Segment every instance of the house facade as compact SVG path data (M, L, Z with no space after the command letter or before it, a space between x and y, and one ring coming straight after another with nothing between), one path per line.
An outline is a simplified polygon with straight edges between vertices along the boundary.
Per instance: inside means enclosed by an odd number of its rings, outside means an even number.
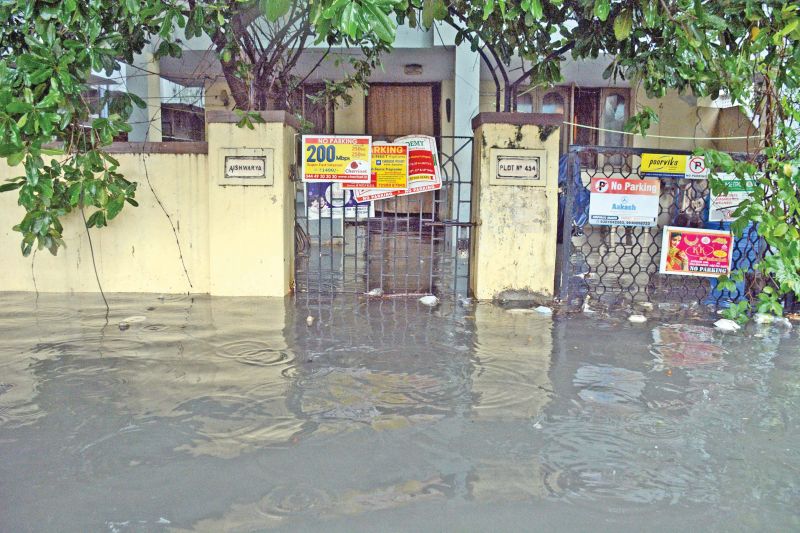
M445 137L472 136L471 120L477 113L497 110L497 95L491 74L477 52L471 50L468 42L454 47L455 31L447 25L437 24L430 30L401 26L392 52L382 56L383 66L372 73L369 92L353 91L349 105L329 106L302 98L304 117L312 123L315 132L324 133L394 136L415 133ZM562 153L572 144L690 150L701 147L744 152L749 147L744 139L722 140L717 138L742 137L755 134L755 125L738 107L722 98L715 101L682 96L673 91L658 100L649 99L640 85L629 80L604 80L601 75L611 58L602 58L577 62L569 58L562 64L563 82L551 87L528 87L518 98L517 112L562 113L566 122L561 129ZM153 59L152 54L142 54L127 70L127 88L145 98L149 106L132 117L134 131L128 136L131 141L157 141L164 137L158 114L169 114L169 124L177 123L175 106L165 112L162 102L174 95L164 94L165 86L159 77L194 90L202 88L202 106L206 111L231 110L234 103L208 39L190 39L181 58ZM305 94L314 94L326 80L341 79L342 71L335 58L352 52L343 48L335 49L313 70L324 51L311 46L296 65L299 72L313 71L302 87ZM650 129L648 137L620 135L625 120L644 106L654 108L660 121ZM201 140L205 132L196 132L193 140ZM197 104L186 113L197 114ZM185 133L172 137L187 138Z

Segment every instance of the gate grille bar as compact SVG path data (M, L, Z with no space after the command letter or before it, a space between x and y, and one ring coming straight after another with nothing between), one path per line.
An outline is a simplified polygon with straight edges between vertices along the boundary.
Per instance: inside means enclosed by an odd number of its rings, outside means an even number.
M729 222L708 222L708 181L700 179L659 178L661 183L659 214L656 227L595 226L588 223L590 178L602 176L637 180L644 179L640 174L641 154L648 153L691 155L685 151L592 146L571 146L560 166L560 204L562 208L560 265L556 282L560 299L569 306L580 306L588 298L604 307L626 306L636 302L691 302L724 307L745 298L751 298L758 281L752 271L754 265L766 250L753 225L746 228L742 237L735 239L733 254L733 269L743 268L751 272L743 283L738 283L735 291L718 290L716 279L686 276L659 275L662 231L666 225L729 230ZM743 159L745 154L730 154L736 159Z
M299 176L295 176L296 190L295 290L300 293L324 294L331 296L338 294L357 294L379 289L388 294L436 294L442 297L467 296L469 284L472 201L472 137L437 136L436 140L442 174L442 187L439 191L375 201L372 210L345 209L344 202L350 192L331 188L318 198L310 194ZM330 205L331 209L321 210L315 206ZM373 141L390 139L373 137Z

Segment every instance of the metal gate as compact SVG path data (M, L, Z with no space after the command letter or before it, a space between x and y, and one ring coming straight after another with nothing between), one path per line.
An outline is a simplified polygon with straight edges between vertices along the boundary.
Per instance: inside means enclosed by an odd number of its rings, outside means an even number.
M440 296L467 296L469 289L472 176L472 137L440 137L436 138L442 175L442 188L438 191L377 201L368 207L353 205L349 192L335 185L312 191L296 176L295 264L295 290L300 293L325 294L364 293L378 289L385 295L411 295L436 294Z
M589 186L592 177L611 177L635 180L643 179L639 172L642 153L689 154L673 150L588 146L572 146L559 164L561 236L557 285L561 299L570 306L580 305L588 297L597 304L610 307L629 305L635 301L695 303L722 306L750 297L758 283L752 273L733 291L719 290L715 279L686 276L659 275L662 231L664 226L700 227L712 229L729 229L729 223L708 221L708 181L697 179L660 178L661 186L659 214L656 227L593 226L588 224ZM751 270L766 248L752 225L734 242L733 268Z

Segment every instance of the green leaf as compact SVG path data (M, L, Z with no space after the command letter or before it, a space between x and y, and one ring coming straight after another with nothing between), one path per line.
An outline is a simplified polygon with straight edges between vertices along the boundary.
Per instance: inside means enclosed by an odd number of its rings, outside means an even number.
M483 15L483 20L486 21L491 15L494 9L494 0L484 0Z
M16 100L9 103L6 107L6 111L9 113L26 113L33 110L33 106L31 104L21 101Z
M273 22L287 13L291 6L291 0L260 0L259 3L262 13L266 15L267 19Z
M124 205L125 201L125 197L121 195L115 197L108 202L106 210L107 214L107 219L110 220L116 217L122 209Z
M367 20L370 24L371 28L382 42L390 44L394 41L396 33L396 27L389 17L378 8L368 4L365 8L367 15Z
M781 222L775 229L773 233L773 236L779 238L784 236L789 231L789 227L785 222Z
M344 33L352 38L356 38L358 31L358 7L355 2L351 2L343 9L340 21L340 28Z
M530 12L534 19L534 20L538 21L542 18L543 14L543 9L542 0L531 0Z
M432 27L434 19L434 9L433 0L424 0L422 8L422 21L423 27L428 28Z
M20 152L12 154L7 157L7 164L10 166L17 166L25 157L26 153L24 152Z
M646 28L653 28L656 26L658 14L658 0L645 0L645 3L643 7L643 12L645 24Z
M8 183L1 185L0 186L0 193L15 190L21 187L23 183L21 182L11 182L13 183Z
M623 9L615 18L613 26L615 37L619 42L626 39L630 36L632 29L632 12L628 9Z
M596 0L594 6L593 12L596 17L603 22L606 21L610 12L610 0Z

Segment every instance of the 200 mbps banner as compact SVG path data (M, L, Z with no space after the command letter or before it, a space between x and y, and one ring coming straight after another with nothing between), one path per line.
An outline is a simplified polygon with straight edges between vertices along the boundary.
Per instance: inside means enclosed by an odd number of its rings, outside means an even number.
M733 237L730 232L713 230L666 226L663 230L660 267L660 273L664 274L715 277L730 273L733 253Z
M440 165L438 159L438 153L435 138L427 136L408 136L395 139L394 144L400 144L408 147L408 184L406 188L397 190L373 188L355 189L355 199L359 202L371 201L399 196L403 196L441 189L442 185Z
M370 180L371 158L371 136L335 136L303 135L302 140L302 174L304 182L345 182L369 184Z

